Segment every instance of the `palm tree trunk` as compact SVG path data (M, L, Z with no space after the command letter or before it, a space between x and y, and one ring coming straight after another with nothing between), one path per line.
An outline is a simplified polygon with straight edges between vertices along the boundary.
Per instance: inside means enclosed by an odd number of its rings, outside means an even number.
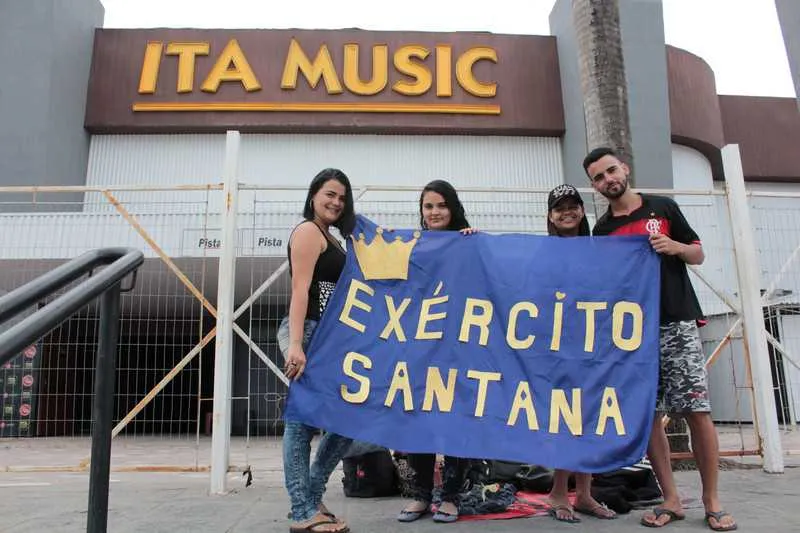
M584 104L584 112L588 151L602 145L617 150L631 169L630 186L634 185L634 166L628 110L628 100L619 12L620 0L572 0L572 12L578 47L578 58ZM689 451L688 429L683 418L670 421L668 428L668 438L673 451L678 452ZM599 216L608 208L607 200L595 192L594 197L595 216Z
M584 112L587 141L587 151L602 146L613 148L621 154L628 165L633 169L633 159L628 112L627 88L620 25L618 0L572 0L572 12L578 47L578 59L584 103ZM599 216L608 208L607 200L599 194L594 194L595 215Z

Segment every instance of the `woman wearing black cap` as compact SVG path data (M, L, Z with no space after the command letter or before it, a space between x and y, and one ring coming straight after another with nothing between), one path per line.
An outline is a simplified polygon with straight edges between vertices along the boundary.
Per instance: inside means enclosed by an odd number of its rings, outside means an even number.
M548 235L564 237L583 236L590 236L589 224L585 214L583 201L577 189L573 185L563 184L551 190L548 196L548 218L547 223Z
M554 474L553 486L548 498L552 508L550 513L556 520L572 523L580 522L576 512L593 516L603 519L612 519L618 517L614 511L601 504L591 496L591 487L592 475L588 473L575 473L576 483L576 498L574 508L570 503L568 495L568 482L571 472L557 469ZM548 235L562 237L589 236L591 231L585 213L583 201L577 189L571 185L563 184L549 192L547 222Z

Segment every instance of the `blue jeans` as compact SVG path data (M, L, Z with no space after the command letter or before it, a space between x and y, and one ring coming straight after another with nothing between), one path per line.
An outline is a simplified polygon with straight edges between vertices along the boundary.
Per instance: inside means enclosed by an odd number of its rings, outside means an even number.
M309 466L310 458L310 443L317 429L299 422L286 421L283 440L284 467L285 485L291 501L292 520L297 521L307 520L317 513L330 476L350 446L352 439L327 432L321 437L313 465Z
M317 429L297 421L285 421L283 440L283 455L285 484L291 503L292 520L297 521L308 520L316 514L321 503L328 479L350 446L352 439L335 434L326 432L320 440L314 462L310 464L311 441ZM289 334L288 319L285 318L279 327L277 338L279 346L285 358L289 343ZM315 321L306 320L304 325L303 346L306 347L317 324Z

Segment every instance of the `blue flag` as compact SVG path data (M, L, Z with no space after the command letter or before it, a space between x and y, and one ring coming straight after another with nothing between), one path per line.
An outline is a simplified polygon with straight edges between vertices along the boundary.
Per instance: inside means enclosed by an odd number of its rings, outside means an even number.
M660 261L645 237L558 238L518 234L496 235L433 231L384 231L359 216L343 272L307 350L308 363L303 377L291 385L285 417L360 440L407 452L441 453L458 457L511 460L582 472L601 472L632 464L644 455L654 415L658 373Z

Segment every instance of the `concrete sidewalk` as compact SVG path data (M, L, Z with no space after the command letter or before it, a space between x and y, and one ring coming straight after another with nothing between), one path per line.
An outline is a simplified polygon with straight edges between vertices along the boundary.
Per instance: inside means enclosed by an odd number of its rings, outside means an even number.
M252 466L253 484L246 488L241 474L229 474L229 494L210 497L208 472L130 472L141 467L191 468L208 464L210 440L181 437L122 437L113 441L109 523L109 532L238 532L288 532L288 500L283 484L280 439L272 438L253 440L231 439L231 464ZM0 533L85 532L89 474L79 470L89 451L89 438L0 440ZM329 482L326 504L349 523L354 533L441 532L443 528L453 532L569 531L638 532L650 531L639 525L641 510L608 522L585 517L580 525L558 523L548 517L496 521L458 522L449 526L433 523L429 518L410 524L399 524L394 518L403 505L401 498L363 499L344 498L339 469ZM773 533L800 531L800 471L797 454L786 457L786 474L768 475L758 467L759 457L745 458L721 473L720 490L724 505L736 518L742 530L767 530ZM698 472L676 472L687 509L687 520L669 526L666 531L704 531ZM746 448L740 436L720 430L722 449ZM800 449L799 431L784 434L784 449ZM55 472L53 466L65 467Z
M230 475L231 492L223 496L208 496L208 473L114 473L111 477L109 531L122 533L231 532L286 532L288 503L280 471L256 471L252 485L246 488L240 475ZM84 473L9 473L0 473L0 531L6 533L85 532L88 486L88 475ZM441 532L443 528L453 532L570 531L615 532L644 532L638 521L642 511L635 511L614 521L605 521L587 518L579 525L557 523L547 516L499 521L460 522L445 526L423 519L413 524L399 524L394 518L404 503L400 498L363 499L345 499L341 486L341 472L337 471L329 483L326 501L330 508L346 519L354 533ZM722 471L721 476L721 493L725 506L737 519L742 531L766 530L775 533L800 531L800 468L789 468L783 475L768 475L757 468ZM677 476L687 509L687 520L671 525L666 531L704 531L703 512L699 500L699 480L696 472L678 472Z

